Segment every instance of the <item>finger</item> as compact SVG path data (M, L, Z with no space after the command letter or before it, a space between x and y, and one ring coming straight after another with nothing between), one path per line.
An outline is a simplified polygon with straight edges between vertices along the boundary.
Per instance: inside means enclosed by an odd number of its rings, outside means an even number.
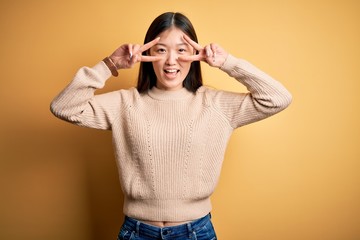
M137 44L133 45L132 46L132 56L136 55L140 53L141 53L140 50L141 46Z
M213 54L213 53L209 45L208 44L205 48L206 57L208 58L212 56Z
M141 62L153 62L158 61L163 59L163 57L161 56L148 56L142 55L140 59Z
M139 51L142 52L143 52L149 49L157 43L160 39L160 37L158 37L153 40L147 43L140 47Z
M129 44L128 47L129 54L129 58L131 61L133 54L132 49L133 51L132 47L133 49L133 45L131 44Z
M191 38L184 34L183 36L184 40L188 43L195 49L199 51L200 51L204 48L203 47L191 39Z
M215 61L217 49L217 45L212 43L211 45L211 49L213 53L213 61Z
M199 55L191 55L189 56L180 56L179 55L178 60L182 61L186 61L190 62L195 61L199 61L204 60L202 59L204 58Z
M130 60L130 63L133 64L134 64L139 61L139 60L141 53L139 53L140 45L136 44L134 45L132 45L132 56Z

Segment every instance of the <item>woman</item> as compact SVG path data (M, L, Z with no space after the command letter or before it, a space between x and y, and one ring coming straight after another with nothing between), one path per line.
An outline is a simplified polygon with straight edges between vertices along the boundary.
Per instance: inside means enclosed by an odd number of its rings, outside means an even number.
M227 143L233 130L244 125L266 118L286 108L291 103L291 95L281 84L251 64L229 54L217 44L210 44L204 47L199 45L195 31L190 21L183 14L167 12L157 17L148 29L143 45L124 44L108 57L93 67L84 67L79 70L72 82L52 101L51 110L57 117L81 126L112 130L115 153L121 185L124 195L124 207L125 221L120 231L118 239L216 239L210 216L211 207L210 198L217 184ZM214 90L202 86L200 60L225 72L247 87L250 93L236 93ZM95 90L103 87L107 79L112 75L117 76L118 70L130 68L140 62L140 67L137 87L98 95L94 94Z

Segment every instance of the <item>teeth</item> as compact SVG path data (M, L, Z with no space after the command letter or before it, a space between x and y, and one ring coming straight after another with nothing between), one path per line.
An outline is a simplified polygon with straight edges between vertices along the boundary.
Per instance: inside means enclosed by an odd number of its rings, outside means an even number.
M178 71L176 70L165 70L165 72L172 73L174 73Z

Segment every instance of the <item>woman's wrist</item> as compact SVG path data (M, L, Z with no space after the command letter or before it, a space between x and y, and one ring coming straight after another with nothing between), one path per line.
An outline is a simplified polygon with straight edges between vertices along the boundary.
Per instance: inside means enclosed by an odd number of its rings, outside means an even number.
M105 57L103 60L103 61L107 66L111 72L112 75L116 77L118 76L118 73L117 68L115 64L111 58L109 57Z

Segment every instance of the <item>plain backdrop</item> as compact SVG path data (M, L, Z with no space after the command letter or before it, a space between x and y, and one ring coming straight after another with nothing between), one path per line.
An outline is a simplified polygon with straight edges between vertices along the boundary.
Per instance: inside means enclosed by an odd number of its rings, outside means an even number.
M153 19L164 11L178 11L188 15L196 28L200 44L215 42L237 57L248 60L283 83L293 95L293 103L287 110L268 119L236 130L232 136L226 152L221 178L213 197L213 219L219 240L360 240L360 116L359 112L360 96L360 2L353 0L251 0L225 0L139 1L117 0L100 1L90 0L16 0L0 0L0 7L0 85L0 239L9 240L49 240L115 240L123 220L121 192L112 147L110 132L83 128L58 120L49 112L49 104L58 92L66 86L81 66L93 66L123 43L142 43L147 29ZM202 64L205 84L215 88L238 92L247 90L221 71ZM138 67L122 71L118 78L111 78L99 93L135 86Z

